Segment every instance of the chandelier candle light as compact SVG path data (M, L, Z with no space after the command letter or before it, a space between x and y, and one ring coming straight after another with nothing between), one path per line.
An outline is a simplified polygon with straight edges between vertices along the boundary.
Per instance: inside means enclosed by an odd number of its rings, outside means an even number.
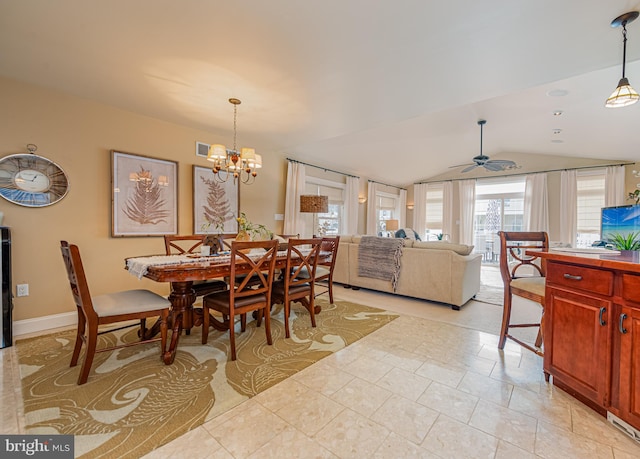
M625 75L626 53L626 45L627 41L626 30L626 25L632 22L638 17L639 13L638 11L632 11L619 16L614 19L611 24L612 27L618 27L622 26L623 40L623 52L622 77L619 81L618 85L610 97L606 100L605 107L610 108L614 108L623 107L634 104L640 99L639 95L630 84Z
M238 99L232 98L228 100L234 107L234 126L233 149L229 150L223 145L220 144L210 145L207 159L214 163L212 170L214 174L214 178L219 182L226 182L231 175L235 183L236 179L240 179L242 183L249 184L253 183L257 174L257 169L262 168L262 160L261 155L255 153L255 149L251 148L242 148L239 153L236 146L237 130L237 106L242 102Z

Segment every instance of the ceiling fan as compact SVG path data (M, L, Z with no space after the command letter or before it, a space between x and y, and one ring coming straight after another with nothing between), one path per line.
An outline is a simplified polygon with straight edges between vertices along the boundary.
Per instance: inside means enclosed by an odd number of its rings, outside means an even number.
M510 160L493 160L482 153L483 143L483 127L486 123L486 120L480 120L476 123L480 126L480 155L473 157L473 164L468 164L451 167L457 167L468 166L460 172L464 173L468 172L478 167L484 167L486 170L494 172L516 168L517 166L515 162Z

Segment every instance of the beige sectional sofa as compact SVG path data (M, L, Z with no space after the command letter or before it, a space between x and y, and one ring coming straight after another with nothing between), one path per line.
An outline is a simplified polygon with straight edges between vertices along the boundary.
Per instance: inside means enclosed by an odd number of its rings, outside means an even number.
M358 268L360 235L341 236L334 271L333 281L352 287L359 287L449 304L457 310L476 294L480 288L481 254L471 254L472 246L462 245L439 241L422 241L404 240L400 262L400 273L395 292L391 280L383 280L360 276Z

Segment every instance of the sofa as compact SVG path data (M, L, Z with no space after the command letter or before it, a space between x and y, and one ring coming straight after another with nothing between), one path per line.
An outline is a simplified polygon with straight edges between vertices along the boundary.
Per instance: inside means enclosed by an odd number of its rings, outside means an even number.
M482 254L471 254L473 246L455 244L444 241L415 241L404 238L401 250L399 275L394 290L393 281L361 276L358 267L360 245L363 235L342 235L340 239L332 281L343 284L345 287L364 288L433 301L451 305L452 309L457 310L476 294L480 287L481 265ZM368 239L368 245L375 241Z

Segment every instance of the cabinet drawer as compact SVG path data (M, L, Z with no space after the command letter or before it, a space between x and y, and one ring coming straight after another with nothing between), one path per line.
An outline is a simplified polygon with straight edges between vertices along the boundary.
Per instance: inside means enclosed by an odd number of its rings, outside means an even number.
M639 303L640 303L640 276L636 275L628 274L623 274L622 279L623 284L622 291L622 296L624 299Z
M547 283L567 288L572 290L576 290L608 296L613 295L613 280L614 276L612 271L603 270L551 262L547 264Z

